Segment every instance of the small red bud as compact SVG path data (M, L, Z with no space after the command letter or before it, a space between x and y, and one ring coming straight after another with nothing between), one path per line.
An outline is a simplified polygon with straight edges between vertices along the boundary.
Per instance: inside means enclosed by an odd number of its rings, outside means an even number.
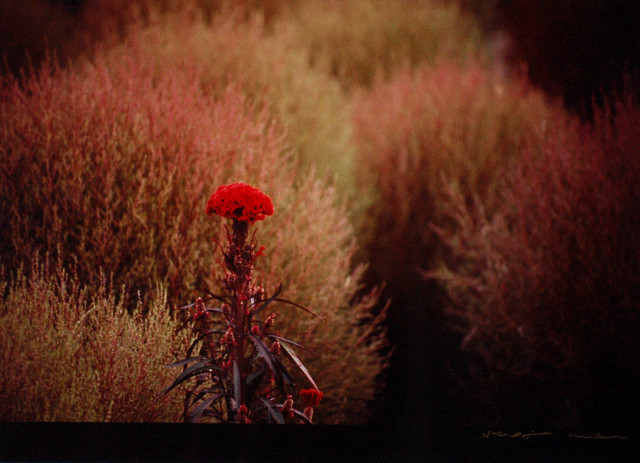
M281 346L279 342L277 340L273 342L270 349L273 354L275 355L279 355L281 351Z
M264 246L260 246L259 250L255 253L252 259L252 263L253 262L260 256L263 256L266 249Z
M248 416L248 411L247 407L243 404L239 407L238 414L238 421L241 423L246 424L251 423L251 421Z
M311 422L313 418L313 413L314 409L311 407L306 407L303 412L304 414L309 420Z
M233 332L232 328L230 326L226 332L223 339L224 342L229 345L236 345L236 341Z
M204 303L201 297L199 297L196 299L193 316L193 320L197 320L202 318L207 315L206 314Z
M293 404L293 402L292 395L287 395L287 397L283 404L282 409L283 412L288 411L292 408Z
M271 313L267 319L265 321L265 327L269 328L273 326L276 315L275 313Z

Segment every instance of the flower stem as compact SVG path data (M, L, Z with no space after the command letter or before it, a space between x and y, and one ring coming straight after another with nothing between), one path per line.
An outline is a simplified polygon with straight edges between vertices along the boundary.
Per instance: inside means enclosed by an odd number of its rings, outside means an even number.
M243 385L246 372L245 345L245 336L249 329L248 310L252 272L253 246L246 243L249 223L242 221L234 220L227 250L225 254L225 262L229 271L225 278L225 282L231 293L232 310L231 315L234 319L235 331L234 335L236 342L234 352L234 357L238 365L239 383ZM236 405L238 410L245 400L243 387L241 387L239 393L239 401Z

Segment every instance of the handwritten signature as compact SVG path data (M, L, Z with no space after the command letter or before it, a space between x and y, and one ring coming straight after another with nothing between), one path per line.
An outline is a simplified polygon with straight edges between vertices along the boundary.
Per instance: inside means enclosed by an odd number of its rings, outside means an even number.
M550 432L538 432L524 433L520 432L510 433L499 431L489 431L482 433L481 438L487 439L492 438L508 438L528 440L533 437L550 436L554 434ZM566 437L573 439L590 439L594 440L599 439L615 439L626 440L629 436L617 435L603 435L599 432L592 435L584 435L569 433Z
M616 435L603 435L599 432L593 435L583 435L569 434L568 436L569 438L584 439L618 439L625 440L629 437L628 436Z
M533 432L531 433L527 433L517 432L512 434L500 431L490 431L482 433L482 438L501 437L515 438L519 438L527 440L532 437L552 435L552 432L543 432L537 433Z

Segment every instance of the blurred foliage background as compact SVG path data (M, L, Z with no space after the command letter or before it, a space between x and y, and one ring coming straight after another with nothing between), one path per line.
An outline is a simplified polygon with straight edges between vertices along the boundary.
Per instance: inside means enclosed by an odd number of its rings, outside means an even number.
M283 327L323 355L305 360L328 398L317 415L325 423L375 422L417 436L442 426L548 426L570 429L606 426L624 428L638 421L624 410L638 406L638 345L632 334L639 322L639 283L638 224L632 212L639 206L637 117L640 46L636 3L491 0L291 1L7 0L0 7L0 39L3 64L0 135L3 166L0 214L3 279L3 349L35 352L47 345L24 341L31 329L28 292L38 284L46 313L63 306L71 323L98 303L112 307L123 336L142 338L151 322L162 325L149 358L154 365L176 350L174 341L160 342L172 319L159 314L213 283L211 239L222 225L203 221L200 207L217 184L238 179L256 184L274 198L277 214L260 227L259 238L270 251L259 269L271 286L284 279L287 296L329 316L325 325L283 312ZM46 391L74 390L59 403L74 411L87 401L82 381L74 376ZM97 322L83 335L73 333L54 355L61 363L100 334ZM6 406L6 416L18 420L59 419L51 404L43 415ZM3 391L2 403L7 405L28 377L21 373ZM80 411L64 419L128 419L131 415L102 412L89 416ZM16 366L49 359L6 355L6 371ZM111 402L130 412L129 401L100 395L100 407ZM80 296L84 288L102 288L100 301ZM60 288L72 280L78 301ZM156 419L173 419L142 402ZM78 368L96 371L89 355ZM623 384L606 393L608 377ZM40 267L35 255L57 262ZM43 336L53 336L54 323Z

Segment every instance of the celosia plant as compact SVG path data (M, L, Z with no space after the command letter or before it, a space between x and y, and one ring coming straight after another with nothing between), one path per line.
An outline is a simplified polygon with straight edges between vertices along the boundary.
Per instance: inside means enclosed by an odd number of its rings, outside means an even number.
M228 185L224 185L218 188L208 201L206 211L207 215L215 214L242 222L247 222L251 224L258 220L264 220L266 215L272 215L274 211L272 202L270 198L257 188L239 182Z
M205 416L216 422L247 423L311 423L314 409L319 403L324 394L320 392L311 376L294 351L292 346L303 348L300 344L280 336L273 328L276 315L273 311L265 319L261 318L266 308L276 300L315 314L298 304L279 298L281 286L270 296L252 276L254 261L265 251L263 245L256 251L255 237L247 241L250 225L275 213L271 199L258 188L240 182L218 187L207 203L206 214L233 219L231 231L227 230L227 245L223 252L223 266L226 273L222 279L223 295L209 294L206 299L221 302L221 307L206 307L204 299L200 297L193 303L181 308L193 310L183 326L191 323L196 338L188 348L186 358L168 366L183 366L183 372L161 392L165 394L181 384L186 390L183 416L185 421L196 422ZM306 406L302 412L294 407L295 381L282 360L283 355L301 371L314 388L299 392ZM195 381L189 388L184 384L193 377ZM198 355L192 355L197 349Z

